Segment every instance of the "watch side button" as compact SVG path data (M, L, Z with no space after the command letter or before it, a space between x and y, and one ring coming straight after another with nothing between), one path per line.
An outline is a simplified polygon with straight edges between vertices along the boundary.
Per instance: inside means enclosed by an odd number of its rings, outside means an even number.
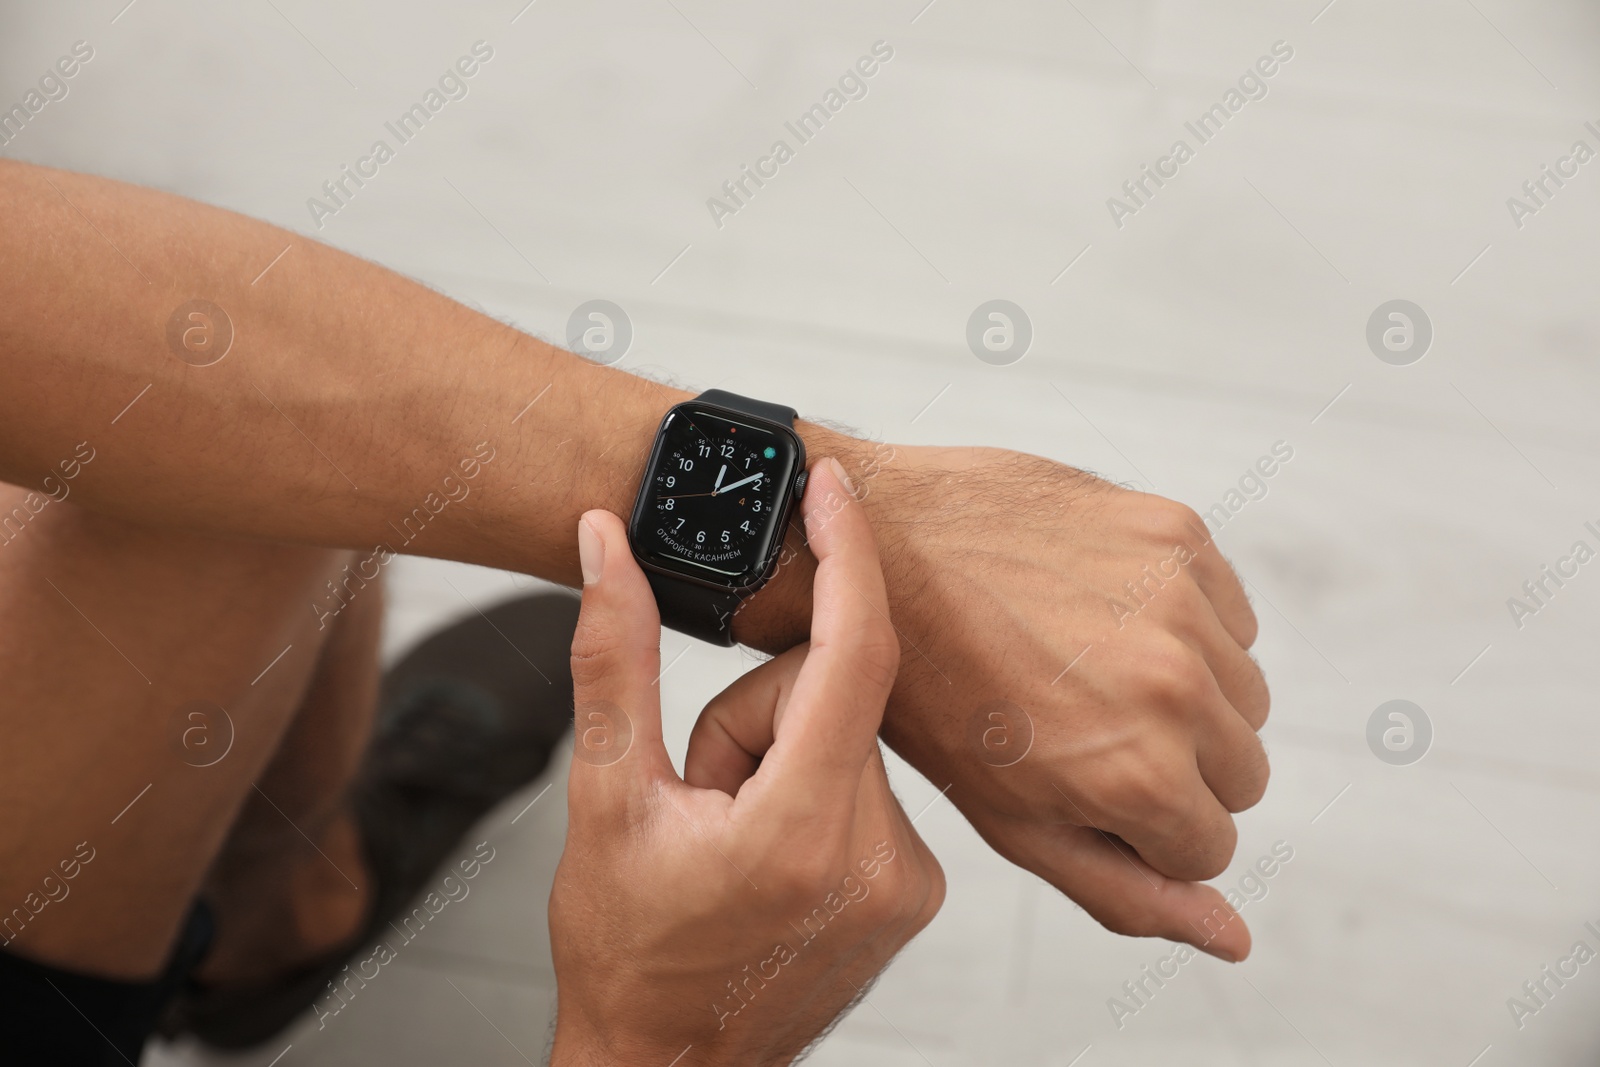
M809 471L804 469L800 471L795 480L793 494L796 500L803 497L805 489L809 476Z

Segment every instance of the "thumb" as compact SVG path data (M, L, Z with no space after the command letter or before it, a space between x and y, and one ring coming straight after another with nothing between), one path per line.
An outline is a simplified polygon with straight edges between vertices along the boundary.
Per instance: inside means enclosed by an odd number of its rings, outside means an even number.
M671 767L662 742L658 680L660 672L660 624L656 604L647 580L632 555L622 520L606 511L587 511L578 524L578 542L584 583L581 609L571 651L571 668L574 686L574 747L571 797L575 811L623 796L629 789L645 785Z
M898 635L890 619L885 584L872 528L839 462L827 458L812 466L803 504L808 542L818 561L813 587L813 610L810 646L794 680L783 718L774 725L774 741L757 777L765 777L766 787L757 786L788 813L809 816L824 796L852 803L869 756L877 750L877 734L901 658Z

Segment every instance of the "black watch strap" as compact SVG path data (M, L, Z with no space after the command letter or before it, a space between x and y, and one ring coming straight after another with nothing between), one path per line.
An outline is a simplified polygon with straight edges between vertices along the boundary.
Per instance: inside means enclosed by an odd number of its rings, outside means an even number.
M745 397L719 389L710 389L696 397L697 402L726 408L792 427L798 412L793 408Z
M737 594L713 589L647 570L646 575L655 597L663 624L688 635L717 645L730 646L734 644L732 621L742 601Z
M741 604L741 598L737 593L715 589L668 575L646 571L664 625L710 643L726 646L735 644L732 629L733 619ZM790 407L758 400L718 389L710 389L695 398L698 403L720 407L791 427L797 417L797 411Z

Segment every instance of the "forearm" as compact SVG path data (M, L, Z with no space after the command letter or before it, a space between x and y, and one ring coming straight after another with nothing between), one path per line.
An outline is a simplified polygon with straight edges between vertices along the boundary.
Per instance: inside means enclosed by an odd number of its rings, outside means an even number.
M691 395L596 363L545 344L386 269L255 220L155 191L61 171L0 164L0 302L0 353L6 385L0 392L0 479L132 520L228 535L435 556L513 569L577 585L575 533L577 518L590 507L627 514L656 425L667 408ZM739 639L771 651L789 647L807 634L813 561L793 523L780 574L735 620ZM201 367L168 337L172 312L197 297L223 309L234 337L225 358ZM813 424L799 425L811 456L838 456L865 492L896 453ZM92 462L60 469L82 442L94 453Z
M380 267L259 222L190 201L105 180L13 164L0 167L0 302L0 353L6 385L0 392L0 478L135 520L242 536L432 555L506 567L576 583L575 524L585 507L626 508L646 445L663 411L687 395L555 349ZM195 367L170 350L166 323L177 307L198 296L224 309L236 335L225 359ZM85 441L95 457L68 482L57 467ZM287 245L289 252L262 277L261 272Z

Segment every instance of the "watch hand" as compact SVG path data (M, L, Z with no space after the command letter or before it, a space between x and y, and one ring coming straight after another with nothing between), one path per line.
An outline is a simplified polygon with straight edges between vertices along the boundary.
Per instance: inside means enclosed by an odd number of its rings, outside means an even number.
M714 490L714 495L725 493L742 486L760 479L764 477L764 471L750 476L716 490Z
M713 487L712 493L715 494L721 485L722 480L726 473L727 465L723 464L718 474Z

